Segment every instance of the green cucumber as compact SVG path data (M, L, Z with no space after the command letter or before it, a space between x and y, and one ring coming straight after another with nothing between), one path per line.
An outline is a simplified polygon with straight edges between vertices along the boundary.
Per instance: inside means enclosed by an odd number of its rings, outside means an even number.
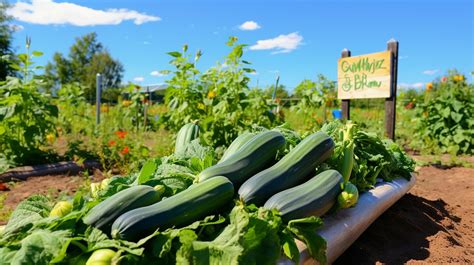
M263 207L266 209L275 209L279 210L283 220L287 222L291 220L312 216L321 216L333 207L340 192L343 182L343 178L341 174L335 170L327 170L312 178L308 181L302 184L275 194L266 201Z
M198 176L198 180L203 181L216 176L223 176L228 178L233 184L236 189L246 180L253 175L267 167L274 161L277 153L280 150L285 147L285 138L281 133L274 131L265 131L258 134L245 144L235 153L223 161L202 171Z
M311 173L315 171L315 167L331 156L335 145L332 139L326 134L322 132L317 132L308 136L303 140L277 163L271 167L253 176L243 183L238 192L242 200L248 204L255 204L257 207L263 205L268 198L281 191L298 185L305 181Z
M159 229L162 231L167 228L174 227L179 227L190 224L218 211L233 200L234 190L232 183L226 177L215 177L208 180L198 183L192 185L187 189L171 197L165 199L155 204L137 209L127 212L116 219L112 226L112 237L129 241L136 241L149 235Z
M159 201L162 197L162 193L149 186L143 185L136 186L133 186L127 189L121 191L115 194L93 207L83 219L84 223L95 227L107 233L110 233L110 229L112 224L119 216L128 211L141 207L150 205Z
M175 146L175 153L182 153L186 150L186 146L193 140L198 138L199 136L199 126L193 123L188 123L181 127L181 128L177 134Z
M246 143L250 141L256 134L254 133L247 132L240 134L230 145L226 150L223 155L219 162L222 162L235 153Z

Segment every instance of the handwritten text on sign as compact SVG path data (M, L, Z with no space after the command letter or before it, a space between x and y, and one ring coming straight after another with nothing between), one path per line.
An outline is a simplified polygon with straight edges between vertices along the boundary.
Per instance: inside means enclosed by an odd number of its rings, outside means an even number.
M382 52L359 56L343 58L339 59L338 64L338 98L341 99L368 98L386 98L390 97L391 69L391 54L390 50L385 52Z

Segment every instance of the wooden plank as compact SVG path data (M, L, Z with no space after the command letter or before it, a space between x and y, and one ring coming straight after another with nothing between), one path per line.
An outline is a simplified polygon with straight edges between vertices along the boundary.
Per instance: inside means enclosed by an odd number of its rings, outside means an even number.
M376 53L339 59L338 64L338 99L369 98L386 98L390 97L391 77L391 51L385 51Z
M350 120L350 100L348 99L343 99L341 103L342 115L343 120ZM346 58L351 57L351 53L350 50L346 49L344 49L341 54L341 58Z
M392 75L390 86L390 97L385 100L385 132L387 137L395 141L395 135L396 113L396 106L397 84L398 62L398 58L399 44L397 40L391 39L387 44L387 49L391 54L392 59L391 62L392 66L391 69L391 77Z

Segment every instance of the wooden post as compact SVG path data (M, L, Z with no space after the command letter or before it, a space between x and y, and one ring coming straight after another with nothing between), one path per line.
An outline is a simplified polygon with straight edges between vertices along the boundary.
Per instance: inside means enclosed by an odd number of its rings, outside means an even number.
M100 120L101 102L101 95L102 77L100 73L97 73L96 78L96 123L97 125L100 124Z
M342 110L342 114L343 120L349 120L350 118L350 100L348 99L343 99L341 105ZM343 49L341 56L341 58L351 57L351 52L347 49Z
M396 113L396 106L397 86L398 58L399 42L394 39L390 39L387 43L387 50L391 51L392 55L391 80L390 88L391 92L391 96L385 100L385 126L386 136L391 139L395 141L395 135Z

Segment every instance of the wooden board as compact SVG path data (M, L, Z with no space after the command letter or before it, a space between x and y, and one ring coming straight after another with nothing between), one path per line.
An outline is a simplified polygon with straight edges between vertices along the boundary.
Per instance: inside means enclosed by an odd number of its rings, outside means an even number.
M338 62L338 99L344 99L367 98L389 98L391 95L391 66L392 56L390 51L383 52L344 58L340 58Z

